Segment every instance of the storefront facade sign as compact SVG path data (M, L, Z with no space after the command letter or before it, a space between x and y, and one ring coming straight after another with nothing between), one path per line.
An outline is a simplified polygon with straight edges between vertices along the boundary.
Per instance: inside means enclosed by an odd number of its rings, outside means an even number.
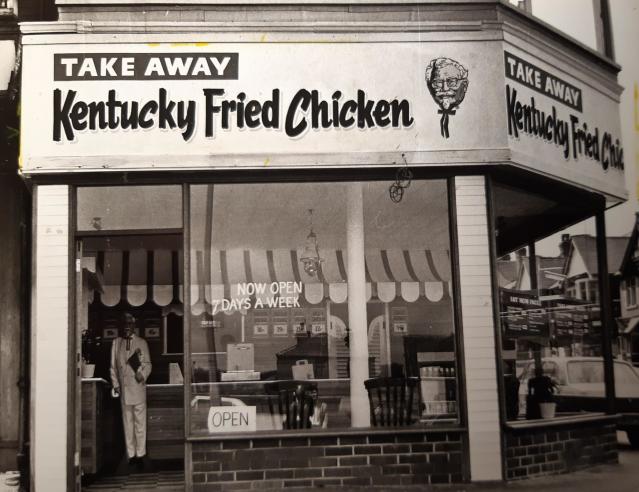
M491 112L489 131L479 136L474 130L485 117L485 106L501 108L500 94L483 92L471 75L500 60L498 46L476 46L472 57L467 52L467 43L450 43L444 57L439 46L425 43L395 43L391 50L376 43L268 44L216 44L200 43L177 47L167 44L153 46L143 43L124 45L118 53L101 44L27 46L25 70L25 113L23 143L23 172L65 171L94 169L203 168L237 166L318 165L318 155L336 153L380 153L392 148L410 154L423 153L435 162L438 154L484 147L502 149L506 143L504 117ZM260 157L239 163L211 161L211 157L247 153ZM35 71L51 74L48 81L30 75ZM304 156L287 165L282 157L289 155ZM75 164L73 158L79 156L94 158ZM340 163L347 166L353 158L345 158ZM387 77L388 73L404 74L400 77Z
M513 160L525 165L554 175L570 182L589 183L594 189L613 194L615 189L622 190L624 181L624 153L621 141L617 105L613 98L594 88L592 84L577 80L568 73L569 69L551 58L542 60L523 53L515 47L507 46L504 55L505 92L507 112L507 131Z
M619 139L617 105L602 89L583 85L553 67L541 68L543 64L499 43L449 42L444 52L437 43L397 42L381 49L379 43L330 43L317 44L251 43L126 44L116 51L104 44L25 45L22 159L24 173L161 169L213 169L233 167L317 167L386 165L406 159L409 165L478 165L478 161L506 161L574 182L617 198L623 198L623 148ZM227 158L231 155L246 155L242 160ZM388 73L404 74L400 77L388 77Z

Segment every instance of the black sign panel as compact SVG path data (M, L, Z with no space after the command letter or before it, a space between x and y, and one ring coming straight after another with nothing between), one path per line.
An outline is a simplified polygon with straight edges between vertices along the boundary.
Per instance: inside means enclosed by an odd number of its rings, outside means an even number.
M509 338L534 337L549 338L549 331L548 314L538 296L529 292L501 289L501 312L500 314L505 336Z
M217 53L195 52L193 53L67 53L54 55L54 81L123 80L238 80L239 62L239 53Z
M575 110L582 112L583 108L582 97L582 90L530 63L508 52L504 52L505 60L505 73L506 77L528 87L533 90L562 103Z

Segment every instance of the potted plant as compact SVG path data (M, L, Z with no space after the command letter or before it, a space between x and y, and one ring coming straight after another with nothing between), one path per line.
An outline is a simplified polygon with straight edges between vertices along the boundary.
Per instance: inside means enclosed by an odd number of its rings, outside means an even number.
M535 372L536 376L532 378L528 381L527 413L526 417L529 419L549 419L555 417L556 405L555 396L557 385L553 379L548 376L543 375L542 368L538 367Z
M82 361L81 374L82 378L90 378L94 377L95 371L95 361L97 353L101 344L101 337L96 337L86 328L82 333Z

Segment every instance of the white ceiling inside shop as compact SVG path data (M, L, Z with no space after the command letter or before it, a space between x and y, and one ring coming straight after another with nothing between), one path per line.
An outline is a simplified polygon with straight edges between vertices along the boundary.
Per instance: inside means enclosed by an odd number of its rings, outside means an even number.
M346 249L347 197L353 185L348 183L325 183L279 183L223 184L213 186L212 229L212 248L217 249L296 249L303 247L310 228L309 209L313 209L313 228L320 248ZM366 248L387 249L428 249L438 251L449 250L447 187L444 180L430 181L413 181L405 191L402 202L395 204L390 199L388 190L391 182L362 182ZM180 185L170 186L88 187L78 189L78 229L82 231L181 228L182 201ZM191 190L191 240L193 249L203 249L207 215L207 185L192 185Z
M347 197L352 190L349 183L280 183L266 184L218 185L214 187L213 224L213 246L218 249L248 248L267 249L287 248L294 249L303 246L310 229L309 209L313 209L313 228L320 246L338 249L346 249ZM420 248L438 250L449 250L446 181L413 181L405 191L403 200L397 204L391 202L388 190L389 182L363 182L364 213L366 248L399 249ZM194 249L200 249L197 244L203 240L206 217L206 185L193 188L192 205L192 243Z

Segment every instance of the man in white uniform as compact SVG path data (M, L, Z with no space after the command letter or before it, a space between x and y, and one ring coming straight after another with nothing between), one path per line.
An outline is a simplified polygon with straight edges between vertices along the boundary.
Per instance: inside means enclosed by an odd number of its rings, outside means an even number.
M141 467L146 461L146 436L147 416L146 393L146 381L151 372L152 366L147 342L135 334L135 319L130 313L124 312L123 317L124 336L119 336L114 340L111 351L110 374L114 397L120 396L127 454L131 465L137 462Z

